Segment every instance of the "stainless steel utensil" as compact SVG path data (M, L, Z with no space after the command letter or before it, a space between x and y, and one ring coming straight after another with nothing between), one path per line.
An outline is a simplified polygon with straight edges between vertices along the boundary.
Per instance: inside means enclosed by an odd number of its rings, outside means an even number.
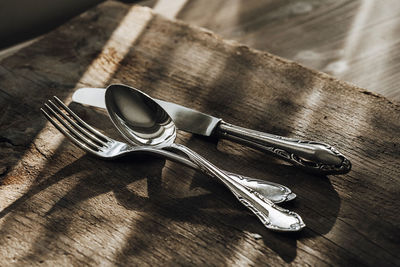
M293 164L306 170L323 174L343 174L349 172L351 168L351 163L346 157L337 150L331 146L323 143L312 141L304 141L270 134L240 127L224 122L221 118L217 118L183 106L169 102L153 98L171 117L178 129L197 134L207 136L215 136L228 139L254 148L262 151L271 153ZM104 95L105 89L99 88L81 88L76 91L73 96L73 101L84 104L105 108L104 99ZM127 87L132 88L125 85L117 85Z
M271 201L265 198L253 190L239 183L230 177L223 171L195 152L187 147L175 143L176 133L176 127L173 121L169 115L160 105L147 95L133 88L117 85L111 85L106 89L105 100L106 106L109 116L114 124L123 136L130 142L136 145L147 146L151 147L178 151L188 156L190 160L200 167L204 171L211 174L219 179L237 198L244 205L257 216L268 229L279 231L300 231L305 225L299 215L295 213L277 206Z
M103 159L110 160L129 155L130 154L149 154L163 157L185 165L191 168L199 170L198 166L186 158L172 152L145 146L133 146L129 144L118 141L104 135L89 125L78 116L61 101L56 97L54 97L56 104L50 100L42 111L48 120L62 133L67 137L76 145L82 149L94 155ZM225 173L237 182L252 189L275 203L293 200L297 196L287 187L279 184L243 176L225 171ZM54 120L49 114L53 114ZM63 109L66 114L60 110ZM56 120L60 123L59 125Z

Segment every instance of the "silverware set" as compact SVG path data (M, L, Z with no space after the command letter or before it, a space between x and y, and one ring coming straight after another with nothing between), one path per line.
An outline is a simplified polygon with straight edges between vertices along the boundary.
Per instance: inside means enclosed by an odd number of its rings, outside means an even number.
M302 141L247 129L226 123L221 119L172 103L152 98L139 90L128 86L115 84L110 86L106 89L96 88L84 88L77 90L73 96L75 102L106 108L112 122L128 143L120 142L104 135L82 120L59 99L55 96L53 101L49 100L41 110L49 121L63 134L76 145L87 152L103 159L111 160L131 154L149 154L171 160L200 171L217 179L230 190L237 199L260 219L263 224L269 229L277 231L298 231L305 227L303 220L297 213L282 208L275 204L295 199L296 195L291 190L285 186L228 172L219 168L191 149L175 142L177 129L207 136L215 136L232 140L263 151L269 152L294 164L309 171L326 174L342 174L350 171L351 167L350 161L334 148L323 143L308 141Z

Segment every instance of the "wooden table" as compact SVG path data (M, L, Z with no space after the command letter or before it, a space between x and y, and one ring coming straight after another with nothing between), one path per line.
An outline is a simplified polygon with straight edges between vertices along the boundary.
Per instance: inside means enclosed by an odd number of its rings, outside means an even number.
M226 41L211 32L176 21L170 21L154 14L150 9L113 2L107 2L74 19L16 54L0 62L0 265L146 265L337 265L400 265L399 222L398 210L400 179L399 171L400 153L400 106L370 92L264 52L258 51L232 41ZM180 132L178 142L189 146L225 169L289 186L299 197L284 206L302 215L307 227L299 233L284 234L269 231L253 216L222 186L209 177L172 162L151 158L134 157L108 162L90 156L68 142L40 113L39 108L55 94L69 104L76 88L89 86L100 87L114 82L125 83L139 88L153 96L185 105L225 118L228 122L276 134L304 139L319 140L334 145L353 161L353 169L349 174L324 177L306 173L270 156L227 141L217 141ZM112 136L119 137L103 111L71 103L70 107L91 124Z

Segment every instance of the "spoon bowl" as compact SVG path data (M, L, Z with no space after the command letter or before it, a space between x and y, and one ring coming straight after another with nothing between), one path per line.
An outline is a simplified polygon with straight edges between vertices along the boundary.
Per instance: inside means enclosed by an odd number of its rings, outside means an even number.
M176 137L176 127L169 115L150 97L142 93L135 90L127 90L125 86L114 85L109 87L105 94L107 111L113 111L109 112L109 116L123 136L130 142L136 145L147 145L155 147L163 147L171 145L174 141Z

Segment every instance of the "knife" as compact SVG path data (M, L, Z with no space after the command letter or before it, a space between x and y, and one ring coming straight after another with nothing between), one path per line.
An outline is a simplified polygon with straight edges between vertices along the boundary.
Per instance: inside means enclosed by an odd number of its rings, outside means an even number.
M313 141L303 141L244 128L227 123L221 119L177 104L153 98L159 104L164 108L174 121L178 129L195 134L206 136L214 136L227 139L274 155L306 170L322 174L343 174L349 172L351 168L351 163L346 157L333 147L327 144ZM104 96L106 88L81 88L74 92L72 99L74 102L106 109Z

